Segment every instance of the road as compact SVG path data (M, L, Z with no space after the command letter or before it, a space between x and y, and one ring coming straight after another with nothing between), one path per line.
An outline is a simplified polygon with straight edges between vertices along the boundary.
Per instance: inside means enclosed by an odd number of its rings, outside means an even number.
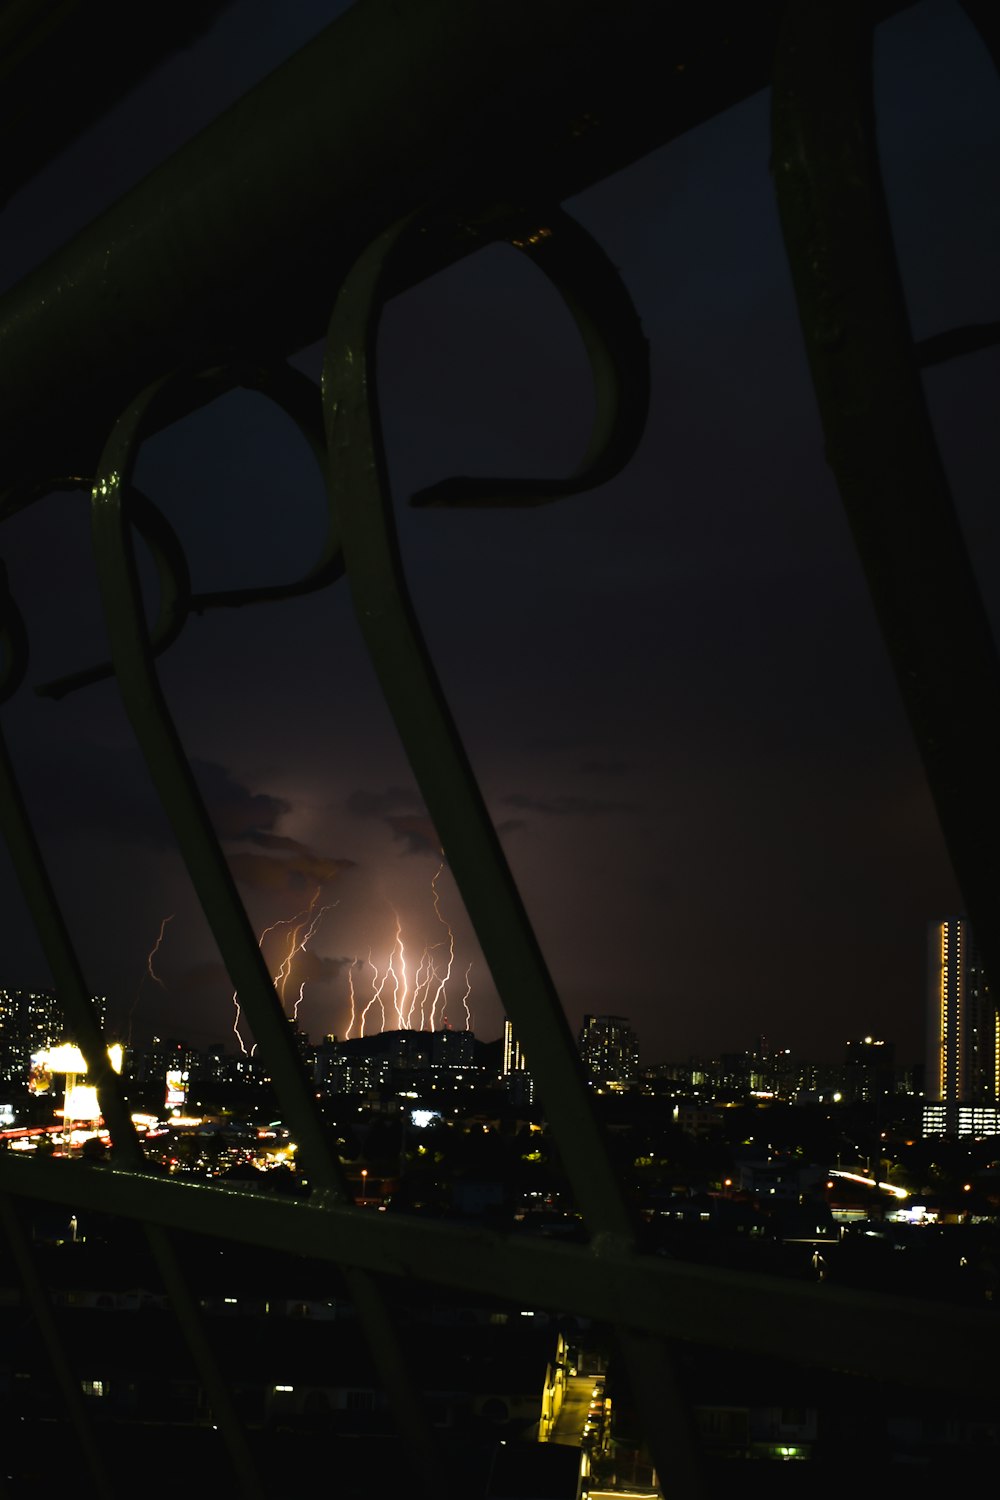
M551 1432L549 1441L576 1447L581 1445L584 1424L587 1416L595 1382L593 1376L572 1376L567 1378L562 1405Z

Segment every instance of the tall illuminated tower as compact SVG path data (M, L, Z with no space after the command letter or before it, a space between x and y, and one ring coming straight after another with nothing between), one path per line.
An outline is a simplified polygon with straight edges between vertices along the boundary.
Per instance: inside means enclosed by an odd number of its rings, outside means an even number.
M503 1045L502 1080L513 1102L519 1104L529 1104L533 1101L534 1089L533 1080L527 1066L524 1055L514 1035L512 1024L506 1017L504 1022Z
M1000 1027L981 960L968 921L953 916L931 924L928 936L928 1010L925 1133L937 1129L952 1134L996 1134L1000 1096Z

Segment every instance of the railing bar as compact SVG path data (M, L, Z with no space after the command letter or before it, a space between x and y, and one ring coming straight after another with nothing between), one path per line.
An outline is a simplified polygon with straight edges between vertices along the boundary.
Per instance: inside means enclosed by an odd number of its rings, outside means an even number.
M587 1089L568 1023L459 736L412 607L399 548L379 417L377 386L377 332L387 283L417 229L406 223L378 238L358 260L340 290L329 328L323 380L331 496L340 509L345 563L357 617L382 690L505 1008L514 1025L545 1104L548 1121L576 1200L593 1237L631 1242L632 1228ZM682 1412L664 1410L679 1394L665 1349L626 1336L620 1346L644 1410L646 1438L661 1474L670 1466L681 1475L692 1500L701 1492L700 1461Z
M151 1222L143 1222L143 1229L165 1290L200 1378L213 1417L220 1431L243 1495L250 1500L265 1500L266 1493L261 1482L257 1459L208 1335L202 1310L192 1291L189 1277L181 1265L174 1242L163 1227Z
M74 1370L53 1314L52 1308L31 1254L16 1207L6 1192L0 1192L0 1219L59 1390L65 1402L69 1419L81 1447L82 1455L100 1500L115 1500L116 1493L94 1433L89 1414L86 1409L79 1376Z
M303 1073L294 1038L199 791L162 692L151 653L124 498L140 428L159 392L152 390L139 397L115 427L102 454L93 493L92 522L97 571L118 684L136 739L173 830L190 878L269 1069L277 1096L314 1188L341 1202L351 1196ZM364 1324L378 1371L415 1469L428 1489L441 1485L432 1439L402 1351L387 1314L379 1309L380 1293L361 1268L347 1273L350 1290Z
M22 891L52 975L56 992L74 1032L74 1038L87 1063L87 1075L97 1088L100 1107L108 1125L116 1153L130 1165L140 1165L143 1154L107 1052L106 1040L96 1016L75 950L20 790L5 738L0 733L0 828L19 878Z
M0 1156L0 1188L16 1196L74 1202L95 1211L141 1218L192 1234L216 1237L341 1265L370 1267L372 1273L497 1296L531 1307L574 1312L611 1325L620 1320L640 1333L777 1357L805 1365L934 1390L976 1389L1000 1395L1000 1369L995 1358L998 1318L991 1308L948 1305L648 1256L608 1242L598 1256L586 1247L532 1240L405 1214L386 1219L331 1202L274 1198L208 1183L184 1182L60 1161L27 1161L8 1153Z
M251 325L258 345L288 354L322 336L325 291L372 236L429 198L468 197L471 183L487 205L511 196L563 200L766 85L778 4L748 8L732 0L702 0L664 41L663 6L652 0L513 0L499 8L460 0L362 0L166 161L0 302L0 403L7 419L0 446L4 479L17 489L57 473L93 473L97 441L133 392L192 355L243 347ZM418 267L419 280L469 251L461 235L434 262ZM39 413L60 410L56 429Z
M345 563L355 611L382 690L505 1008L539 1087L570 1184L590 1231L631 1238L632 1230L586 1088L569 1026L460 739L413 610L400 554L381 434L377 390L376 336L391 259L408 227L398 225L365 251L341 287L330 326L324 375L331 494L340 511Z
M90 1001L83 973L17 781L4 736L0 735L0 828L6 841L59 995L88 1066L88 1076L97 1079L99 1105L110 1127L114 1160L140 1172L147 1167L141 1145L125 1105L119 1080L110 1065L103 1036ZM246 1435L202 1322L200 1311L168 1235L158 1226L145 1225L145 1235L243 1489L249 1500L263 1495Z
M956 875L989 972L1000 977L1000 660L957 516L924 396L881 180L874 120L870 8L853 0L817 0L811 5L788 5L776 52L773 112L774 174L780 216L826 447Z

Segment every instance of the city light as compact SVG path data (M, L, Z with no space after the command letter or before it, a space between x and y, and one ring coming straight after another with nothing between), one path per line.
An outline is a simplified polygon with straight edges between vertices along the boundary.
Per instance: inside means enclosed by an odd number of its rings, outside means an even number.
M830 1177L856 1182L865 1186L877 1188L887 1192L899 1199L906 1199L909 1195L907 1191L890 1183L873 1179L864 1175L841 1169L831 1169Z

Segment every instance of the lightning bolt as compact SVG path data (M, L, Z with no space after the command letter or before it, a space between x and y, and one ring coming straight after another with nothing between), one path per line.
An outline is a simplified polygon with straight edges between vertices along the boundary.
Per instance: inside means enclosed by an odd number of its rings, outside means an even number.
M408 990L404 948L401 923L398 912L393 911L396 921L396 932L395 943L389 961L387 973L391 973L393 978L393 999L394 1007L399 1023L399 1029L409 1029L408 1017L404 1011ZM399 957L400 968L398 975L394 966L397 952Z
M241 1007L238 998L238 992L234 991L232 998L235 1012L233 1026L232 1030L237 1039L243 1056L246 1057L253 1055L248 1051L239 1029L241 1016Z
M275 986L283 1003L294 959L299 947L299 939L301 932L313 913L320 894L320 887L317 887L307 909L286 921L274 924L263 932L259 941L260 946L265 935L280 925L293 927L288 939L287 951L274 979Z
M358 1014L358 1001L355 993L352 966L348 973L350 1016L347 1038L357 1029L358 1037L364 1037L370 1013L377 1003L381 1009L381 1032L386 1030L386 985L392 983L392 1008L398 1030L434 1030L447 1026L447 987L452 978L456 957L456 941L454 932L442 909L438 882L447 864L442 850L441 860L430 883L435 916L446 934L447 962L441 966L435 958L436 950L445 946L445 940L427 944L413 972L411 985L400 913L387 901L396 925L385 969L381 973L369 948L367 962L371 972L372 994ZM471 989L471 962L465 972L466 987L461 1002L464 1008L466 1029L471 1031L473 1018L469 1000Z
M293 1011L291 1018L293 1025L297 1025L299 1010L303 1000L306 981L304 979L300 984L299 992L294 1004Z
M294 960L297 954L304 951L317 929L323 917L337 902L327 903L318 912L314 909L321 893L321 887L317 886L309 906L289 919L279 919L263 929L258 939L258 948L262 950L265 938L280 927L292 927L285 956L273 981L279 997L283 1004ZM235 1011L233 1029L244 1056L253 1057L257 1047L256 1041L248 1052L240 1030L241 1007L235 991L232 998ZM306 980L301 982L291 1019L296 1023L303 998Z
M364 1027L366 1018L373 1005L377 1002L381 1006L382 1018L381 1032L385 1030L385 1009L381 997L382 989L388 976L388 969L379 984L378 970L371 958L371 950L369 950L368 963L372 970L372 977L373 991L372 998L365 1007L362 1013L360 1025L360 1036L364 1037Z
M233 1027L233 1031L239 1043L242 1055L251 1058L256 1050L256 1044L248 1051L239 1029L241 1016L241 1008L238 998L238 992L234 991L232 998L235 1013ZM287 926L300 919L308 913L300 913L289 919L280 919L269 925L262 930L258 938L258 948L262 949L265 938L279 927Z
M239 1043L242 1055L251 1058L256 1050L256 1044L248 1051L239 1029L241 1016L241 1008L238 998L238 994L235 990L232 997L235 1012L233 1027L233 1031ZM295 917L288 919L280 919L266 927L261 932L258 939L258 948L262 949L265 938L279 927L287 926L301 918L307 913L300 913Z
M414 974L414 986L410 998L406 1018L407 1029L414 1029L414 1016L419 1007L420 990L422 982L422 976L427 955L426 948L416 967Z
M356 1022L356 1001L353 978L353 968L359 962L356 957L349 966L348 971L348 979L350 1010L350 1018L344 1040L351 1039L351 1034Z
M147 972L150 977L165 990L166 986L161 978L155 971L153 965L153 960L161 947L164 937L167 924L173 920L174 913L162 918L160 929L155 942L147 957Z
M279 993L283 1003L292 962L296 954L305 952L309 943L319 926L324 915L338 903L333 901L323 906L316 912L303 936L298 937L306 923L303 923L295 929L284 966L285 971ZM292 1017L293 1023L297 1023L299 1011L303 998L306 980L302 980L298 996L295 1002ZM319 889L309 910L312 911L319 894Z
M437 882L444 868L443 858L431 882L434 910L439 921L445 928L448 936L449 954L446 969L438 984L430 1014L430 1028L432 1032L435 1028L435 1021L438 1005L441 1005L440 1021L443 1026L445 1021L447 1001L446 986L451 976L455 955L455 941L453 931L441 912L440 899Z
M158 935L146 958L146 969L141 977L129 1012L127 1024L127 1043L131 1043L132 1037L132 1027L135 1010L147 977L149 977L166 992L166 986L163 980L155 971L153 961L161 946L163 941L167 924L173 920L174 914L170 914L162 918Z
M470 962L465 974L466 990L462 998L466 1016L466 1030L473 1031L473 1016L468 1002L472 988L470 975L471 975L472 962Z
M441 945L435 944L425 948L414 977L414 989L409 1018L412 1026L414 1012L419 1008L419 1030L424 1031L425 1025L427 1000L432 982L438 977L432 956L432 951Z

